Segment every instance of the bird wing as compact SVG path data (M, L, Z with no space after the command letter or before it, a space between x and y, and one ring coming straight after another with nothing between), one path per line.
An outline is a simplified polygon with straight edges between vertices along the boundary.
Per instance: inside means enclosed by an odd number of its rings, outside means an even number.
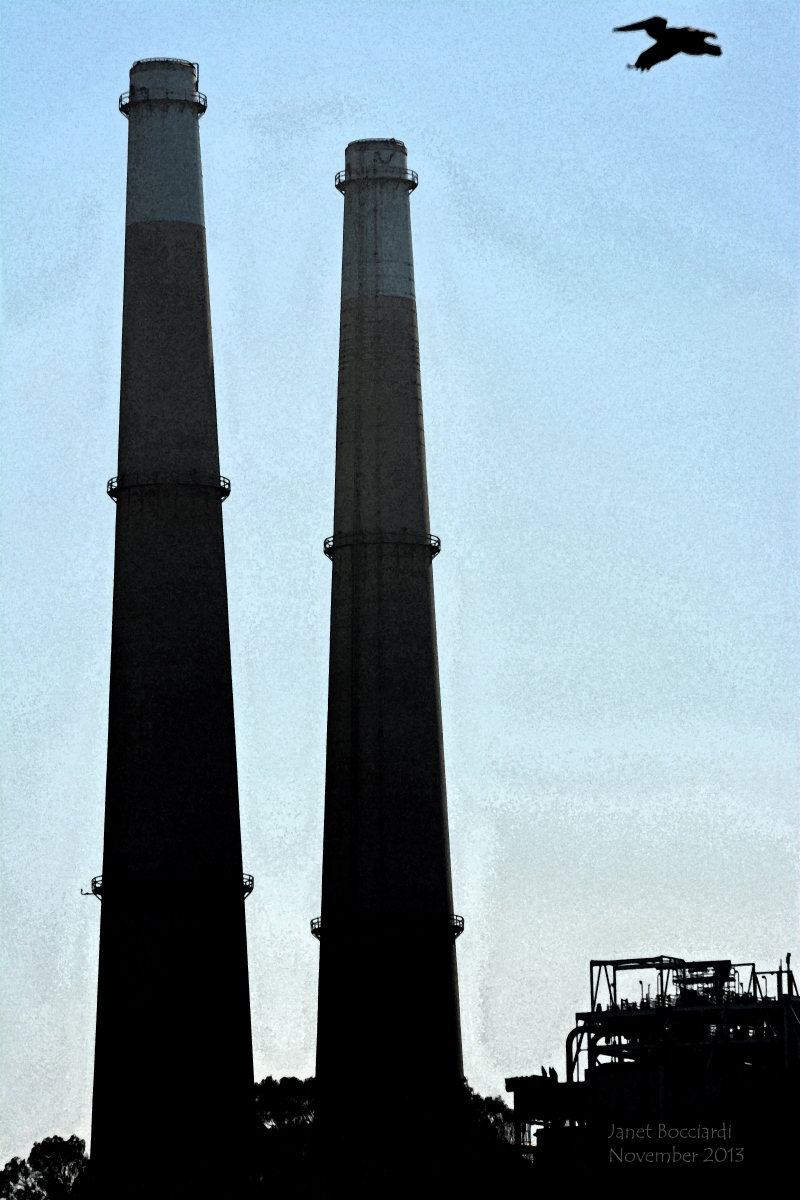
M616 28L612 31L619 32L644 30L651 37L655 39L659 38L667 28L667 20L660 17L654 17L644 21Z
M708 31L697 30L691 26L668 31L671 39L675 41L681 51L691 56L705 55L720 56L722 52L719 46L710 44L706 39L711 38L716 39L716 35Z
M637 59L634 65L637 70L644 71L648 70L658 63L667 60L681 52L681 47L662 43L663 42L657 42L641 54Z

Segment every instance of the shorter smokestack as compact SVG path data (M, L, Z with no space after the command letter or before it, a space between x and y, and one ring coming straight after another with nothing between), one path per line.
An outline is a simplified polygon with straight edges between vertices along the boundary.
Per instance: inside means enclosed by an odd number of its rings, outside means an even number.
M349 144L336 186L345 194L334 523L325 551L332 560L329 701L321 921L313 927L321 943L317 1061L321 1125L350 1189L362 1167L367 1173L358 1186L381 1195L403 1163L411 1172L429 1172L452 1152L450 1121L463 1083L455 943L464 923L453 911L431 560L440 549L429 523L409 198L418 178L407 166L405 145L394 139L368 139Z

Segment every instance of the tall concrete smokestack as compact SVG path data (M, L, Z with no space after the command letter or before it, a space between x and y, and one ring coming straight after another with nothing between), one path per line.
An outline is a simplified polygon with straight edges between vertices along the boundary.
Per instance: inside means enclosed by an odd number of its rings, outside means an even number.
M334 1145L350 1145L357 1160L371 1143L397 1167L390 1143L407 1159L443 1144L442 1107L457 1091L463 1076L455 946L464 922L453 911L431 561L440 547L429 526L409 197L418 180L407 168L405 146L392 138L351 142L337 184L345 197L334 528L325 548L333 563L327 758L321 918L311 925L321 944L317 1060L322 1123ZM436 1097L436 1128L424 1129L427 1114L419 1096Z
M102 902L91 1167L97 1197L232 1195L233 1180L244 1161L253 1084L244 902L252 883L242 872L222 515L221 504L230 489L219 468L198 120L205 109L194 64L174 58L136 61L119 107L129 120L127 209L118 475L107 488L117 504L104 856L102 876L92 883Z

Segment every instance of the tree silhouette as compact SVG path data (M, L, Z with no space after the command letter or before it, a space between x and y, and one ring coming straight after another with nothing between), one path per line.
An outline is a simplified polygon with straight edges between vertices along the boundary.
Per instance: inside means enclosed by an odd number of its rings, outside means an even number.
M340 1184L328 1177L330 1164L326 1162L315 1124L315 1080L286 1077L277 1080L269 1076L254 1086L257 1127L255 1142L254 1183L265 1197L335 1197ZM449 1180L459 1197L490 1196L495 1188L507 1183L512 1188L529 1165L521 1162L514 1148L513 1113L500 1097L482 1097L465 1084L456 1104L456 1112L442 1113L442 1130L451 1167L447 1168ZM418 1109L421 1117L437 1107L437 1098L420 1088L413 1107ZM395 1196L390 1184L401 1163L390 1155L386 1165L391 1177L381 1182L382 1194ZM353 1113L353 1147L358 1155L361 1132L358 1113ZM417 1196L426 1195L422 1182L418 1183ZM363 1145L364 1155L371 1149Z
M253 1199L317 1200L336 1195L337 1181L328 1178L329 1165L319 1150L315 1120L316 1081L313 1077L303 1080L292 1077L274 1078L269 1076L254 1086L254 1128L251 1190ZM482 1097L465 1084L452 1112L452 1101L442 1116L442 1134L446 1148L448 1182L461 1198L491 1196L507 1185L513 1188L525 1166L514 1152L513 1114L500 1097ZM75 1135L66 1140L55 1135L33 1145L27 1160L13 1157L0 1172L0 1200L77 1200L92 1193L84 1142ZM412 1107L427 1116L441 1101L420 1087ZM353 1113L353 1147L359 1153L361 1133L358 1113ZM386 1164L391 1176L398 1163L391 1156ZM415 1189L419 1200L426 1194L421 1184ZM385 1194L390 1195L392 1178L387 1178Z
M73 1134L68 1140L54 1135L34 1144L26 1161L16 1157L11 1159L0 1172L0 1200L64 1200L71 1195L78 1180L83 1174L88 1164L84 1141Z
M282 1077L279 1081L270 1076L255 1085L256 1115L266 1129L283 1129L301 1126L308 1126L314 1123L315 1079L311 1077L303 1080L293 1077Z
M254 1139L254 1154L253 1173L255 1186L262 1188L264 1196L310 1197L316 1195L314 1151L316 1143L314 1121L315 1081L313 1077L303 1080L293 1077L284 1077L278 1080L268 1076L255 1086L256 1135Z
M37 1177L28 1164L27 1160L14 1156L0 1171L0 1199L9 1200L45 1200L46 1194L39 1185Z
M514 1145L514 1131L513 1112L500 1097L482 1097L465 1084L466 1110L463 1123L466 1134L471 1138L477 1137L485 1147L500 1150L505 1147Z

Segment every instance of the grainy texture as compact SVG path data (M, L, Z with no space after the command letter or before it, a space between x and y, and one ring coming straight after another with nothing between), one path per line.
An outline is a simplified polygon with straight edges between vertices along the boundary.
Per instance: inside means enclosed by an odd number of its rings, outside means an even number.
M126 226L119 453L118 470L122 482L131 481L138 473L175 472L213 484L220 477L206 255L205 228L186 222L151 221Z
M397 1129L409 1162L433 1151L434 1134L418 1111L409 1125L410 1093L423 1077L432 1094L441 1096L461 1082L462 1066L449 849L416 318L405 149L399 142L352 143L347 150L335 499L317 1067L324 1129L333 1139L366 1079L379 1088L380 1102L368 1119ZM377 1146L386 1135L372 1128L362 1140Z
M205 238L201 223L155 218L174 209L176 180L183 210L203 218L196 107L180 100L141 99L146 82L159 90L192 93L195 85L192 65L176 63L131 71L128 214L149 208L155 219L127 223L115 567L101 934L91 1168L97 1196L218 1195L244 1166L252 1081L252 1059L230 653Z

